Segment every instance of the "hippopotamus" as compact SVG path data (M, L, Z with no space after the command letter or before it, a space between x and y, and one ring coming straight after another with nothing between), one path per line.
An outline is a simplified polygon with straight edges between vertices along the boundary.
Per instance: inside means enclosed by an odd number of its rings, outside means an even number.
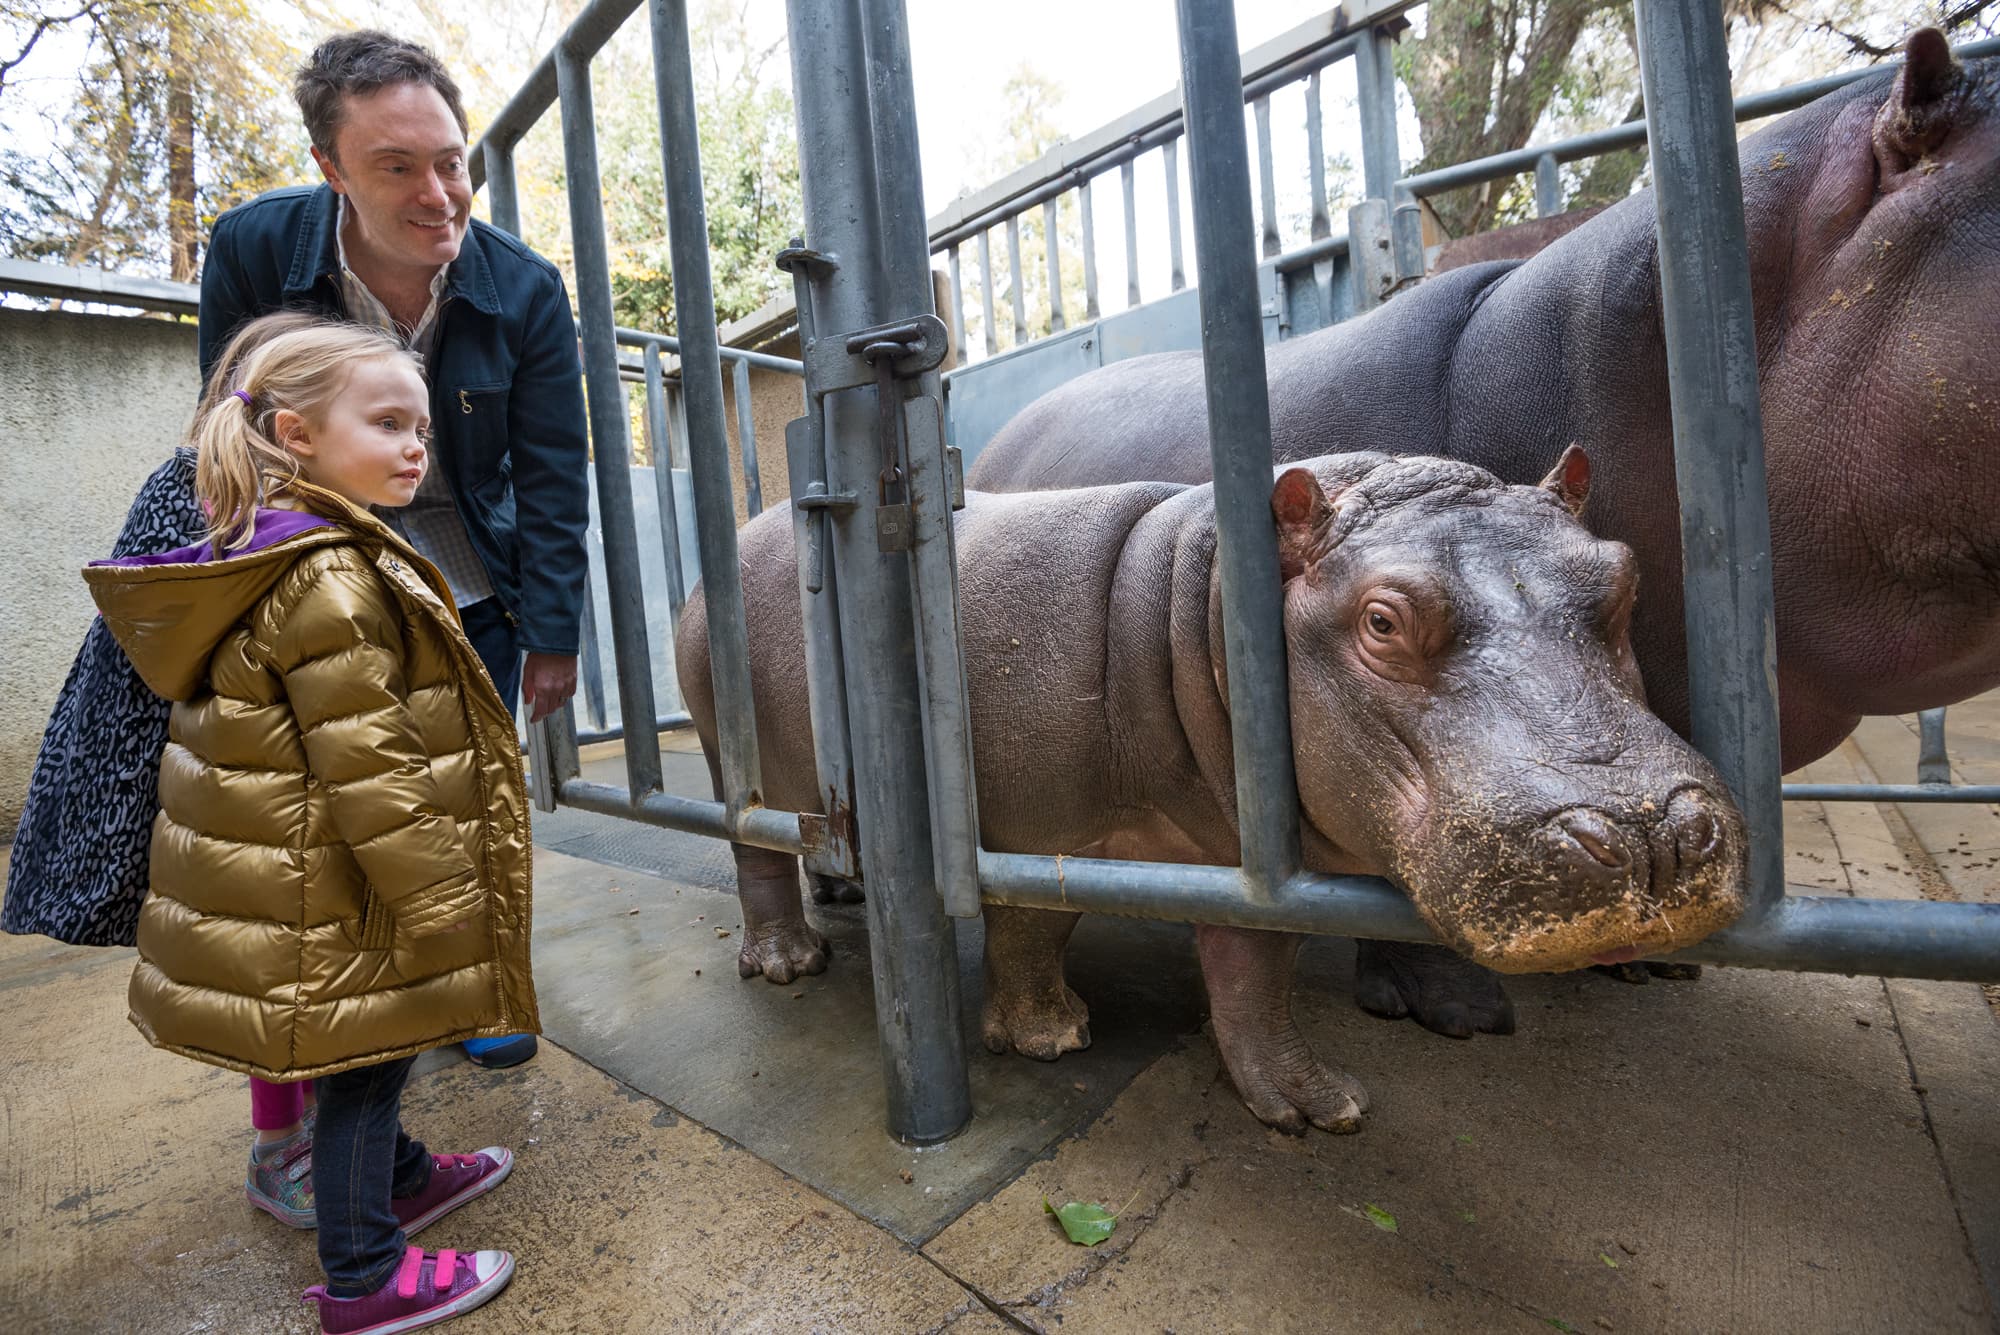
M1905 64L1827 95L1741 143L1740 161L1754 304L1770 509L1782 763L1790 771L1832 750L1866 714L1901 714L1951 703L2000 683L2000 303L1992 298L2000 250L2000 60L1956 61L1940 33L1926 29L1908 39ZM1653 709L1684 736L1689 722L1681 556L1653 200L1648 190L1617 204L1526 259L1469 265L1430 277L1363 317L1266 349L1274 451L1280 461L1351 449L1437 454L1478 464L1515 483L1539 477L1570 441L1585 442L1600 476L1583 516L1590 529L1635 551L1641 592L1630 634ZM1199 482L1211 474L1201 360L1191 352L1130 359L1078 377L1025 408L978 454L969 483L996 492L1142 479ZM1356 996L1364 1008L1455 1036L1511 1030L1513 1012L1496 980L1436 947L1362 943Z
M1273 482L1304 865L1311 871L1391 876L1443 940L1498 971L1560 969L1693 942L1733 920L1745 904L1743 820L1711 766L1646 709L1629 635L1637 568L1629 548L1592 536L1575 517L1590 493L1588 455L1571 450L1539 486L1510 485L1466 463L1361 452L1280 469ZM969 496L955 528L981 839L990 850L1232 865L1239 860L1212 486L1134 483L1051 492ZM1216 1041L1237 1089L1256 1116L1286 1131L1355 1129L1367 1102L1360 1086L1316 1057L1293 1023L1288 995L1299 935L1201 925L1196 935ZM792 518L779 507L740 531L740 553L765 804L819 812ZM1085 1006L1063 981L1062 951L1078 914L988 906L982 1031L988 1047L1046 1059L1089 1043ZM735 844L745 935L739 972L780 981L827 965L823 940L804 922L796 857ZM691 597L677 632L676 657L683 694L720 787L704 601Z

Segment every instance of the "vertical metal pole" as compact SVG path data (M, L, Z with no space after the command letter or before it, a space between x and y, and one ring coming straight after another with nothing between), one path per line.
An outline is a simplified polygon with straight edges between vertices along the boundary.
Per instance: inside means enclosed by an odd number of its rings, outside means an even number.
M1314 242L1332 235L1328 202L1322 113L1321 74L1316 70L1308 79L1306 90L1306 128L1308 148L1311 207L1310 236ZM1334 323L1334 306L1332 288L1333 263L1329 260L1314 265L1314 288L1320 304L1322 326Z
M954 365L964 365L967 359L965 340L964 307L964 291L959 244L954 244L948 248L948 265L953 307L947 322L950 328Z
M631 485L631 462L625 399L619 375L609 262L596 143L589 60L562 44L556 51L559 98L592 445L612 623L612 632L629 791L634 799L661 788L661 764Z
M984 345L987 356L994 356L998 350L998 323L994 296L993 267L990 240L990 230L983 230L977 235L981 274L982 316Z
M650 0L650 17L677 330L681 351L680 374L709 639L724 796L732 820L744 807L762 806L762 785L737 546L734 500L726 430L691 65L689 27L685 0Z
M1045 259L1048 279L1051 319L1051 332L1059 332L1067 328L1063 306L1061 271L1058 236L1058 217L1057 200L1053 198L1043 202L1042 214L1045 240Z
M1170 290L1178 292L1186 287L1182 240L1178 154L1179 138L1167 140L1162 146L1167 202L1170 263Z
M1400 173L1393 63L1393 38L1385 29L1373 27L1356 46L1354 56L1363 156L1364 189L1367 198L1390 199L1392 186Z
M575 717L573 701L552 712L538 723L523 721L533 799L538 810L554 812L562 783L580 776L575 735ZM484 146L490 216L494 226L518 238L521 234L512 145L494 140ZM583 610L588 612L591 598L586 577ZM586 643L594 651L594 641L583 640L580 632L580 653ZM602 714L600 678L598 713Z
M1950 765L1946 742L1946 709L1939 708L1919 712L1920 751L1917 782L1948 784L1952 781Z
M519 209L513 159L513 146L490 141L484 147L489 213L494 226L518 238L520 234Z
M1204 365L1219 542L1225 643L1237 788L1237 813L1245 881L1253 898L1267 898L1299 868L1299 822L1290 728L1282 592L1272 514L1273 462L1247 151L1241 99L1242 78L1233 5L1209 0L1177 0L1183 90L1195 214Z
M733 388L745 487L746 514L748 518L755 518L762 512L761 479L752 409L749 364L741 359L733 359Z
M880 417L872 385L823 397L829 492L857 492L865 503L831 520L864 877L867 887L877 1020L884 1061L890 1131L902 1138L927 1142L954 1134L971 1116L953 926L944 914L934 878L922 736L910 558L878 548L873 500L881 464ZM788 20L808 243L837 258L838 268L814 270L809 280L816 342L930 309L907 42L900 3L868 3L865 34L860 0L788 0Z
M1018 213L1007 218L1007 232L1009 267L1014 325L1014 345L1018 347L1028 341L1028 332L1021 258L1020 221Z
M1640 0L1636 13L1642 85L1653 165L1664 323L1680 501L1693 744L1711 759L1737 796L1749 828L1753 914L1768 909L1784 895L1781 800L1770 535L1751 288L1723 20L1717 0Z
M601 731L607 727L606 703L600 637L595 609L594 581L586 571L580 618L580 662L581 692L585 703L586 715L595 729Z
M1269 258L1280 254L1281 244L1277 214L1277 204L1271 134L1270 99L1267 95L1254 100L1254 113L1257 135L1262 226L1261 247L1263 257Z
M1086 306L1085 319L1093 321L1101 315L1097 275L1092 197L1093 181L1085 179L1078 190L1080 208Z
M674 452L668 421L660 346L648 341L642 350L648 422L654 441L654 469L671 623L677 629L685 603L686 584L681 562L681 546L677 498L673 482Z
M1535 179L1536 217L1546 218L1562 212L1562 194L1559 162L1553 153L1542 153L1536 160Z
M1135 183L1135 162L1129 159L1120 166L1121 185L1124 213L1124 224L1128 286L1128 308L1141 305L1141 289L1139 275Z

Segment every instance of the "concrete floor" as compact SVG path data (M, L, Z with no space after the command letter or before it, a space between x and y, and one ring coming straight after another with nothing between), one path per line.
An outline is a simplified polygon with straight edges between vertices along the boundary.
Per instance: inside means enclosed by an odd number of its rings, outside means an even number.
M510 1247L521 1261L512 1291L454 1328L468 1331L1549 1331L1992 1331L2000 1260L2000 1028L1977 987L1710 969L1702 981L1635 988L1592 974L1514 980L1520 1033L1458 1044L1360 1014L1347 999L1352 948L1331 940L1308 946L1296 1005L1307 1036L1367 1084L1374 1102L1362 1135L1289 1139L1258 1126L1217 1076L1185 928L1087 921L1072 952L1072 982L1093 1006L1094 1049L1046 1066L972 1050L976 1124L949 1144L915 1152L885 1136L861 910L813 910L837 949L828 974L783 988L737 979L729 860L716 847L564 813L538 825L536 962L550 1040L532 1065L493 1074L433 1053L412 1085L406 1121L440 1150L508 1143L521 1157L514 1179L424 1238L435 1245ZM238 1186L247 1135L241 1079L145 1047L122 1017L130 954L0 936L0 1004L13 1021L0 1070L0 1331L311 1331L311 1313L294 1296L317 1277L310 1240L245 1207ZM1790 879L1824 893L2000 899L2000 815L1995 809L1793 805L1786 814ZM1909 780L1916 755L1912 722L1874 719L1810 778ZM2000 700L1955 708L1950 741L1962 780L2000 782ZM1060 1238L1043 1197L1124 1207L1111 1241L1087 1251ZM977 930L961 934L968 1016L977 1012ZM668 767L695 792L706 782L682 750Z

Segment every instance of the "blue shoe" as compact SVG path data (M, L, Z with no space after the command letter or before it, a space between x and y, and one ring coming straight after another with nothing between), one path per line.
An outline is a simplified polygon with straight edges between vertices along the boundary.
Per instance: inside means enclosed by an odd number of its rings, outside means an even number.
M509 1068L526 1062L537 1053L537 1039L532 1033L497 1037L468 1039L462 1045L469 1061L476 1066L488 1069Z

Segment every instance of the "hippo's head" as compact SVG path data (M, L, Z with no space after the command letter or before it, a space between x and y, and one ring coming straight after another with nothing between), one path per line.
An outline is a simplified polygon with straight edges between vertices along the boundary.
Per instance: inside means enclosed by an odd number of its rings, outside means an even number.
M1745 833L1740 814L1712 766L1648 711L1627 631L1637 586L1630 549L1592 536L1576 518L1589 487L1589 460L1573 445L1541 487L1506 485L1481 468L1439 459L1348 455L1281 472L1272 494L1283 570L1295 761L1304 814L1314 829L1387 869L1446 943L1498 972L1557 971L1685 947L1732 921L1744 907Z

